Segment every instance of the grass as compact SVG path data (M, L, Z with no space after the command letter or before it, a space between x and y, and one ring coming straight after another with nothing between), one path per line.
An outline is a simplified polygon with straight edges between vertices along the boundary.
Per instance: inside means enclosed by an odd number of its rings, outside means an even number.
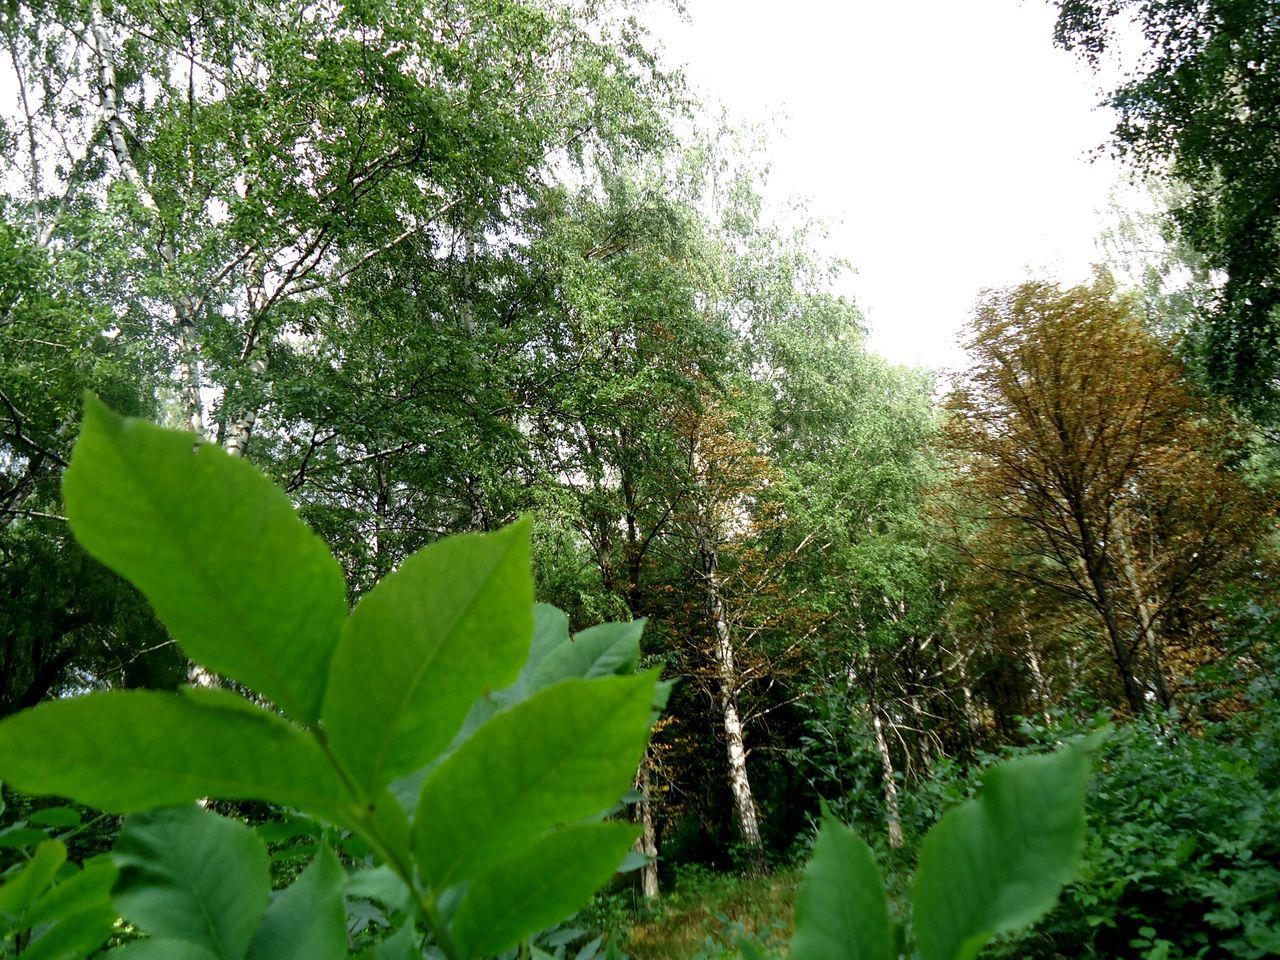
M648 915L631 920L622 934L621 946L635 960L702 960L737 955L732 947L742 937L777 956L792 934L794 899L800 872L791 868L762 878L704 871L685 871L671 892L664 895Z

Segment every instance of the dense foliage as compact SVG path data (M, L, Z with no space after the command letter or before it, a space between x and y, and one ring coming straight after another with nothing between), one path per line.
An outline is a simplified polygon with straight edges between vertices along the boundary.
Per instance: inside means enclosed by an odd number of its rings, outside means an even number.
M509 787L541 736L572 753L571 705L541 701L555 677L608 673L635 696L634 739L584 779L612 770L606 790L533 830L566 863L583 851L551 828L597 815L624 795L631 826L613 825L592 880L497 944L463 921L454 946L477 954L678 956L658 932L703 889L735 906L693 939L706 956L786 952L793 930L794 878L819 838L816 872L872 862L852 838L864 837L884 874L895 944L922 944L909 885L931 826L975 794L979 768L1072 741L1107 716L1117 729L1094 756L1083 863L1059 905L1024 934L993 920L989 951L1010 956L1261 957L1276 951L1275 477L1275 9L1265 1L1059 3L1058 43L1101 57L1121 16L1133 14L1150 49L1111 102L1120 111L1115 146L1148 168L1168 209L1111 233L1125 267L1079 287L1034 280L979 296L969 330L969 363L945 384L872 354L857 304L835 292L846 266L821 254L821 225L768 205L762 144L704 120L626 1L380 0L352 3L58 0L0 8L9 103L0 109L0 720L7 813L0 834L5 948L26 958L110 949L148 956L140 936L196 941L145 905L172 880L135 865L177 841L243 850L234 884L258 905L225 906L236 956L267 956L298 900L324 902L337 957L336 886L348 917L343 952L400 960L453 940L468 880L534 872L533 852L475 798ZM423 618L503 543L484 613L459 613L445 670ZM510 719L501 778L472 770L466 810L428 787L463 749ZM424 790L460 821L430 842L375 815L400 808L411 823ZM570 927L550 928L611 873L634 836L633 868ZM437 845L483 845L469 868L432 860ZM276 753L260 757L225 725L264 730ZM255 766L260 781L212 776L234 760ZM801 926L822 915L810 888L799 898ZM668 706L649 730L655 669ZM79 924L55 924L51 904L85 911ZM117 817L200 798L206 808ZM40 792L65 793L96 807L55 805ZM81 401L88 389L125 419ZM561 652L533 664L552 633Z
M1112 144L1118 152L1145 169L1172 178L1185 188L1169 212L1181 236L1223 280L1211 309L1189 318L1190 355L1211 387L1242 402L1269 420L1275 416L1280 334L1276 311L1280 300L1280 174L1273 117L1280 102L1280 83L1277 79L1280 37L1274 0L1111 0L1055 0L1059 13L1054 40L1095 65L1116 45L1115 34L1132 17L1148 45L1105 101L1119 114Z

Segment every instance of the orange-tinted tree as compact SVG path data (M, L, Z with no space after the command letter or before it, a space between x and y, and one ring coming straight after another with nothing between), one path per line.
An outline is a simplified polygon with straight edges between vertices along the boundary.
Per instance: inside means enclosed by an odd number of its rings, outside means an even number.
M1035 281L988 294L977 309L968 346L972 362L949 399L950 418L945 434L967 506L984 532L971 544L976 561L1020 585L1035 584L1070 603L1083 604L1095 612L1128 707L1139 714L1153 701L1168 707L1194 648L1203 651L1209 615L1204 601L1215 589L1244 572L1269 521L1263 502L1229 467L1238 454L1224 415L1190 389L1169 350L1146 330L1105 280L1067 289Z

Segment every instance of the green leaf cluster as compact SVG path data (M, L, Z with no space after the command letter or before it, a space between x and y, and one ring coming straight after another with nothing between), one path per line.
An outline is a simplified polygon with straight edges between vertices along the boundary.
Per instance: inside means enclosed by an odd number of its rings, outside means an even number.
M337 925L341 871L324 849L293 885L270 901L264 842L246 828L184 805L203 798L267 800L327 822L363 841L403 887L409 915L449 960L493 955L572 913L618 868L637 833L631 825L601 821L629 787L647 742L657 689L655 671L634 676L641 624L610 624L570 637L563 614L532 604L528 524L443 541L418 553L367 593L348 616L342 572L321 541L297 518L287 497L251 466L187 435L118 416L91 398L63 488L72 529L88 551L139 587L191 660L252 690L252 700L223 689L190 687L178 692L110 691L50 702L0 722L0 775L24 792L67 796L107 811L132 814L116 848L116 909L153 938L123 951L128 957L269 958L301 956L298 944L318 944L306 957L345 956L345 924ZM62 856L52 847L31 863Z
M1075 876L1085 837L1084 798L1087 779L1086 745L1078 742L1049 755L1025 757L1003 763L988 771L980 795L945 814L924 839L912 888L912 924L919 957L923 960L971 960L996 936L1025 928L1052 908L1063 885ZM828 814L821 830L797 900L793 960L896 960L906 934L891 921L884 885L872 851L854 832Z

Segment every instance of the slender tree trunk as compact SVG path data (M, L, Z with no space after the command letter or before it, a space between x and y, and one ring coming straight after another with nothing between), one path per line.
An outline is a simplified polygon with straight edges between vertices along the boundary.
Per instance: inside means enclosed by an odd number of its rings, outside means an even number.
M229 454L239 457L244 457L256 422L258 411L258 403L250 402L240 417L228 426L224 447ZM256 381L263 378L268 368L268 357L260 352L248 362L248 375Z
M646 798L635 804L635 815L642 828L642 832L635 845L635 850L649 860L641 869L641 883L642 895L647 899L657 898L659 891L659 873L657 859L658 849L651 802L651 754L646 751L638 771L635 783L637 791Z
M1035 695L1040 707L1042 717L1046 725L1051 724L1051 717L1049 711L1049 699L1047 686L1039 656L1037 652L1025 605L1020 603L1019 610L1021 620L1026 652L1026 661L1034 682Z
M1095 607L1101 616L1112 650L1114 660L1129 705L1135 716L1141 716L1147 710L1144 692L1134 673L1132 652L1121 626L1101 562L1096 556L1085 556L1084 561L1085 569L1094 592Z
M100 4L95 0L90 6L90 26L97 58L102 113L113 155L124 179L135 191L142 206L154 216L159 216L158 205L134 162L126 136L125 126L120 114L120 94L114 64L114 51L110 36L103 25ZM172 299L177 346L178 381L188 426L202 440L205 434L196 329L190 301L182 293L175 293ZM171 241L166 233L160 241L159 254L166 268L173 275L177 257Z
M881 761L887 827L890 846L895 849L902 848L903 838L896 780L887 740L884 734L878 703L873 699L871 705L871 715L876 744Z
M1152 673L1158 699L1162 707L1166 709L1172 707L1173 699L1165 668L1162 645L1155 624L1149 600L1139 578L1130 547L1127 531L1122 530L1117 539L1124 574L1135 604L1142 645L1151 661Z
M700 546L707 616L713 631L712 649L726 743L729 783L741 838L750 858L750 869L763 873L764 867L758 816L748 774L744 731L737 703L738 679L730 629L725 614L718 573L718 551L713 538L704 532Z

